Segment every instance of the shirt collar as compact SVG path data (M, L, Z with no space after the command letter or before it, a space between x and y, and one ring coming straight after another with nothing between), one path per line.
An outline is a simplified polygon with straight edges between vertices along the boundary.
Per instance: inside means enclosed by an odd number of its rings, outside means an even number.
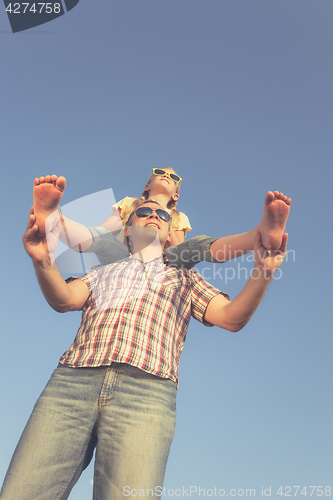
M163 262L164 265L167 266L169 265L169 262L166 254L163 252L162 254L157 257L154 258L143 262L138 258L132 256L134 255L130 255L129 259L131 260L140 262L141 264L144 263L145 265L152 264L156 263L160 261Z

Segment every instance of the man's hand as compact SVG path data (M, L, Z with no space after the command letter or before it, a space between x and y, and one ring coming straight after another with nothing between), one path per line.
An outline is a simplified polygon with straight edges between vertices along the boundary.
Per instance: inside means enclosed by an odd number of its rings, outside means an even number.
M22 240L26 251L31 258L36 262L41 262L47 259L51 258L52 262L54 259L54 253L56 249L58 240L59 233L59 229L58 225L50 232L45 236L40 236L38 233L38 227L36 223L36 217L34 214L34 208L32 207L30 211L29 218L26 231L23 236Z
M282 238L282 242L280 247L278 250L270 251L265 248L262 244L262 240L260 231L258 230L255 237L253 250L254 254L255 268L253 272L253 276L256 280L263 272L264 278L271 278L274 274L277 269L281 266L284 259L286 255L288 235L289 234L285 233Z

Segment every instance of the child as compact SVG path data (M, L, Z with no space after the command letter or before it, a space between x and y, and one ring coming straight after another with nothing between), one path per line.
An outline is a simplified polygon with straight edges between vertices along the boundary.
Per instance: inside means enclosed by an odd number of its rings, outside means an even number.
M120 232L130 213L140 205L145 199L151 199L160 203L171 214L172 220L171 238L170 247L165 250L171 266L176 267L190 268L199 262L205 260L211 262L225 262L253 250L253 240L258 229L262 236L263 246L271 250L276 250L280 248L284 231L290 208L291 200L278 191L273 192L269 191L266 195L263 216L259 224L253 229L245 233L219 238L210 238L206 236L200 236L184 241L186 233L191 229L187 216L176 210L176 205L179 198L179 190L182 179L170 168L153 170L141 198L124 198L113 207L113 214L98 227L83 226L58 214L59 206L65 187L66 181L64 177L48 176L35 179L34 196L34 208L40 233L44 234L53 228L60 218L63 230L60 234L60 239L72 249L82 252L92 252L96 254L101 264L106 264L126 258L128 254L128 249L125 243L114 237ZM45 224L49 227L45 231Z

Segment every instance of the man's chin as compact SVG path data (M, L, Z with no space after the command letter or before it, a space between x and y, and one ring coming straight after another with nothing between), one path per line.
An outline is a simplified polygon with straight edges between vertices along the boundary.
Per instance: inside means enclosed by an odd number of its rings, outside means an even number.
M134 245L135 245L136 241L142 247L146 247L154 243L159 243L159 239L158 234L155 228L153 227L131 226L130 236Z

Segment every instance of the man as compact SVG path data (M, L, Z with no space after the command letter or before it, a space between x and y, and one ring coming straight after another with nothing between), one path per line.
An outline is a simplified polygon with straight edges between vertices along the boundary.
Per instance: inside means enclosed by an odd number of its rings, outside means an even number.
M13 456L0 496L0 500L53 500L66 499L82 471L89 463L95 448L94 500L121 499L133 489L153 498L161 495L164 474L175 425L175 407L179 360L191 315L207 326L216 325L236 333L245 326L259 305L277 269L281 265L286 253L287 234L284 235L280 250L270 253L261 246L261 235L257 233L254 245L255 261L254 273L243 290L233 301L203 280L196 271L175 269L166 265L161 252L170 237L170 216L158 203L149 200L131 214L126 230L132 256L125 261L93 268L83 277L65 282L52 264L57 238L56 230L47 237L39 236L35 216L32 208L23 241L27 252L32 259L42 292L53 309L60 312L83 309L82 321L73 344L63 355L58 366L37 402Z

